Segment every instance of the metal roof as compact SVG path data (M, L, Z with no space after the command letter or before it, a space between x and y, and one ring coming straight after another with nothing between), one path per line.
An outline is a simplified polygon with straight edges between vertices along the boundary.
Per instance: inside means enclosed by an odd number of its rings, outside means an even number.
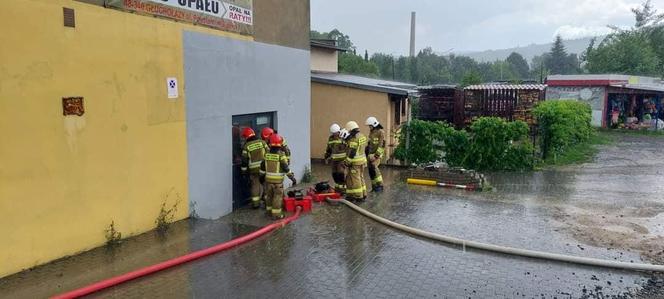
M345 52L347 51L347 49L337 46L335 41L333 40L310 40L310 47L313 47L330 49L338 51Z
M547 80L597 80L618 81L625 81L629 80L631 76L627 75L615 74L578 74L576 75L551 75L547 76Z
M664 81L660 78L654 77L638 76L611 74L583 74L581 75L551 75L547 77L547 82L549 86L586 86L590 85L603 86L607 86L617 84L622 85L626 84L645 85L654 85L652 86L664 85Z
M548 86L545 84L480 84L478 85L471 85L464 88L464 90L543 90Z
M311 72L311 81L313 82L329 84L361 89L400 95L408 95L415 92L417 86L412 84L400 82L377 79L347 74L323 72Z
M613 87L629 89L638 90L652 91L659 92L664 92L664 85L646 84L612 84L609 86Z

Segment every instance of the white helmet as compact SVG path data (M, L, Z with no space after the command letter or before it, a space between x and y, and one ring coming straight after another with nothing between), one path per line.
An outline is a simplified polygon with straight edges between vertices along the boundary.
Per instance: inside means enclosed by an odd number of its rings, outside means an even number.
M347 139L350 134L349 133L346 129L341 129L339 133L340 133L339 136L343 139Z
M330 133L333 134L338 133L341 129L341 127L337 124L335 123L330 126Z
M369 126L374 127L378 126L380 124L376 117L370 116L372 117L368 117L365 123L365 125Z
M345 129L349 132L355 129L359 129L359 125L354 121L350 121L345 125Z

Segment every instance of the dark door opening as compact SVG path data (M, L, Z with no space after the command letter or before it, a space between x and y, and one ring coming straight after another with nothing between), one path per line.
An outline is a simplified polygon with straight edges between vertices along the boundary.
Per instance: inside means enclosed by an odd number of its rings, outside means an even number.
M233 209L235 210L249 203L248 202L249 195L247 185L249 183L242 178L240 166L242 157L241 156L243 141L240 135L243 128L248 127L252 128L260 139L260 132L263 128L268 127L274 128L274 112L270 112L266 113L261 113L232 116L232 121L233 125L232 130L232 143L233 149L232 153L233 169Z

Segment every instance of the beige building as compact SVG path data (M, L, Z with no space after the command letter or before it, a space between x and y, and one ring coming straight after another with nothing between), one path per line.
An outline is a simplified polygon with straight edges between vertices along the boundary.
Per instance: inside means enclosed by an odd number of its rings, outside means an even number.
M409 93L413 92L416 86L411 84L376 79L346 74L337 73L337 54L330 54L331 47L312 41L311 46L311 63L312 69L311 80L311 159L323 159L331 123L337 123L343 127L345 123L351 120L357 121L362 128L362 133L369 134L369 128L363 125L367 117L374 116L379 120L385 129L386 135L386 161L389 165L397 162L393 159L394 150L398 142L396 134L402 124L407 121L410 113Z
M310 57L311 69L312 71L327 72L338 72L338 52L346 52L346 49L336 46L336 41L332 40L311 40L311 50Z

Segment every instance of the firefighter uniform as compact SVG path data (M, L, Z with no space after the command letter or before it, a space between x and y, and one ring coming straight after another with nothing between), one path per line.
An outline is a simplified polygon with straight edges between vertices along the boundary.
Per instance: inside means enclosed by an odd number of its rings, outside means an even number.
M284 152L278 148L271 148L269 153L265 154L265 159L261 166L261 175L264 175L266 189L265 191L266 207L273 217L279 218L283 217L282 207L284 194L283 180L287 176L295 183L294 175L289 169L288 160Z
M347 141L347 151L346 164L348 168L348 172L346 178L346 198L359 200L367 198L367 190L364 178L364 172L367 162L365 151L368 141L366 137L358 131L360 129L351 129L350 135Z
M335 183L335 190L338 192L344 193L346 188L345 183L345 170L346 172L345 161L347 156L346 149L346 144L338 133L330 136L328 140L327 145L325 156L325 160L331 159L332 163L331 164L332 176Z
M377 127L372 127L369 136L368 144L366 152L369 161L368 166L369 173L372 184L372 190L378 191L382 190L383 183L383 179L379 167L381 160L384 156L385 152L385 140L384 131L380 125L376 126Z
M269 127L266 127L261 130L261 138L267 143L269 143L269 139L273 134L277 134L277 132L273 129ZM282 139L281 151L282 150L283 151L287 158L290 163L291 152L288 146L288 143L284 137L280 135Z
M254 136L248 138L243 147L242 154L242 160L241 169L243 173L248 174L250 187L250 197L251 205L255 208L260 206L261 193L260 170L261 164L268 149L267 144L262 140Z
M289 149L287 140L282 136L283 143L282 144L282 148L281 148L283 152L287 158L289 163L290 163L291 157L291 150Z

